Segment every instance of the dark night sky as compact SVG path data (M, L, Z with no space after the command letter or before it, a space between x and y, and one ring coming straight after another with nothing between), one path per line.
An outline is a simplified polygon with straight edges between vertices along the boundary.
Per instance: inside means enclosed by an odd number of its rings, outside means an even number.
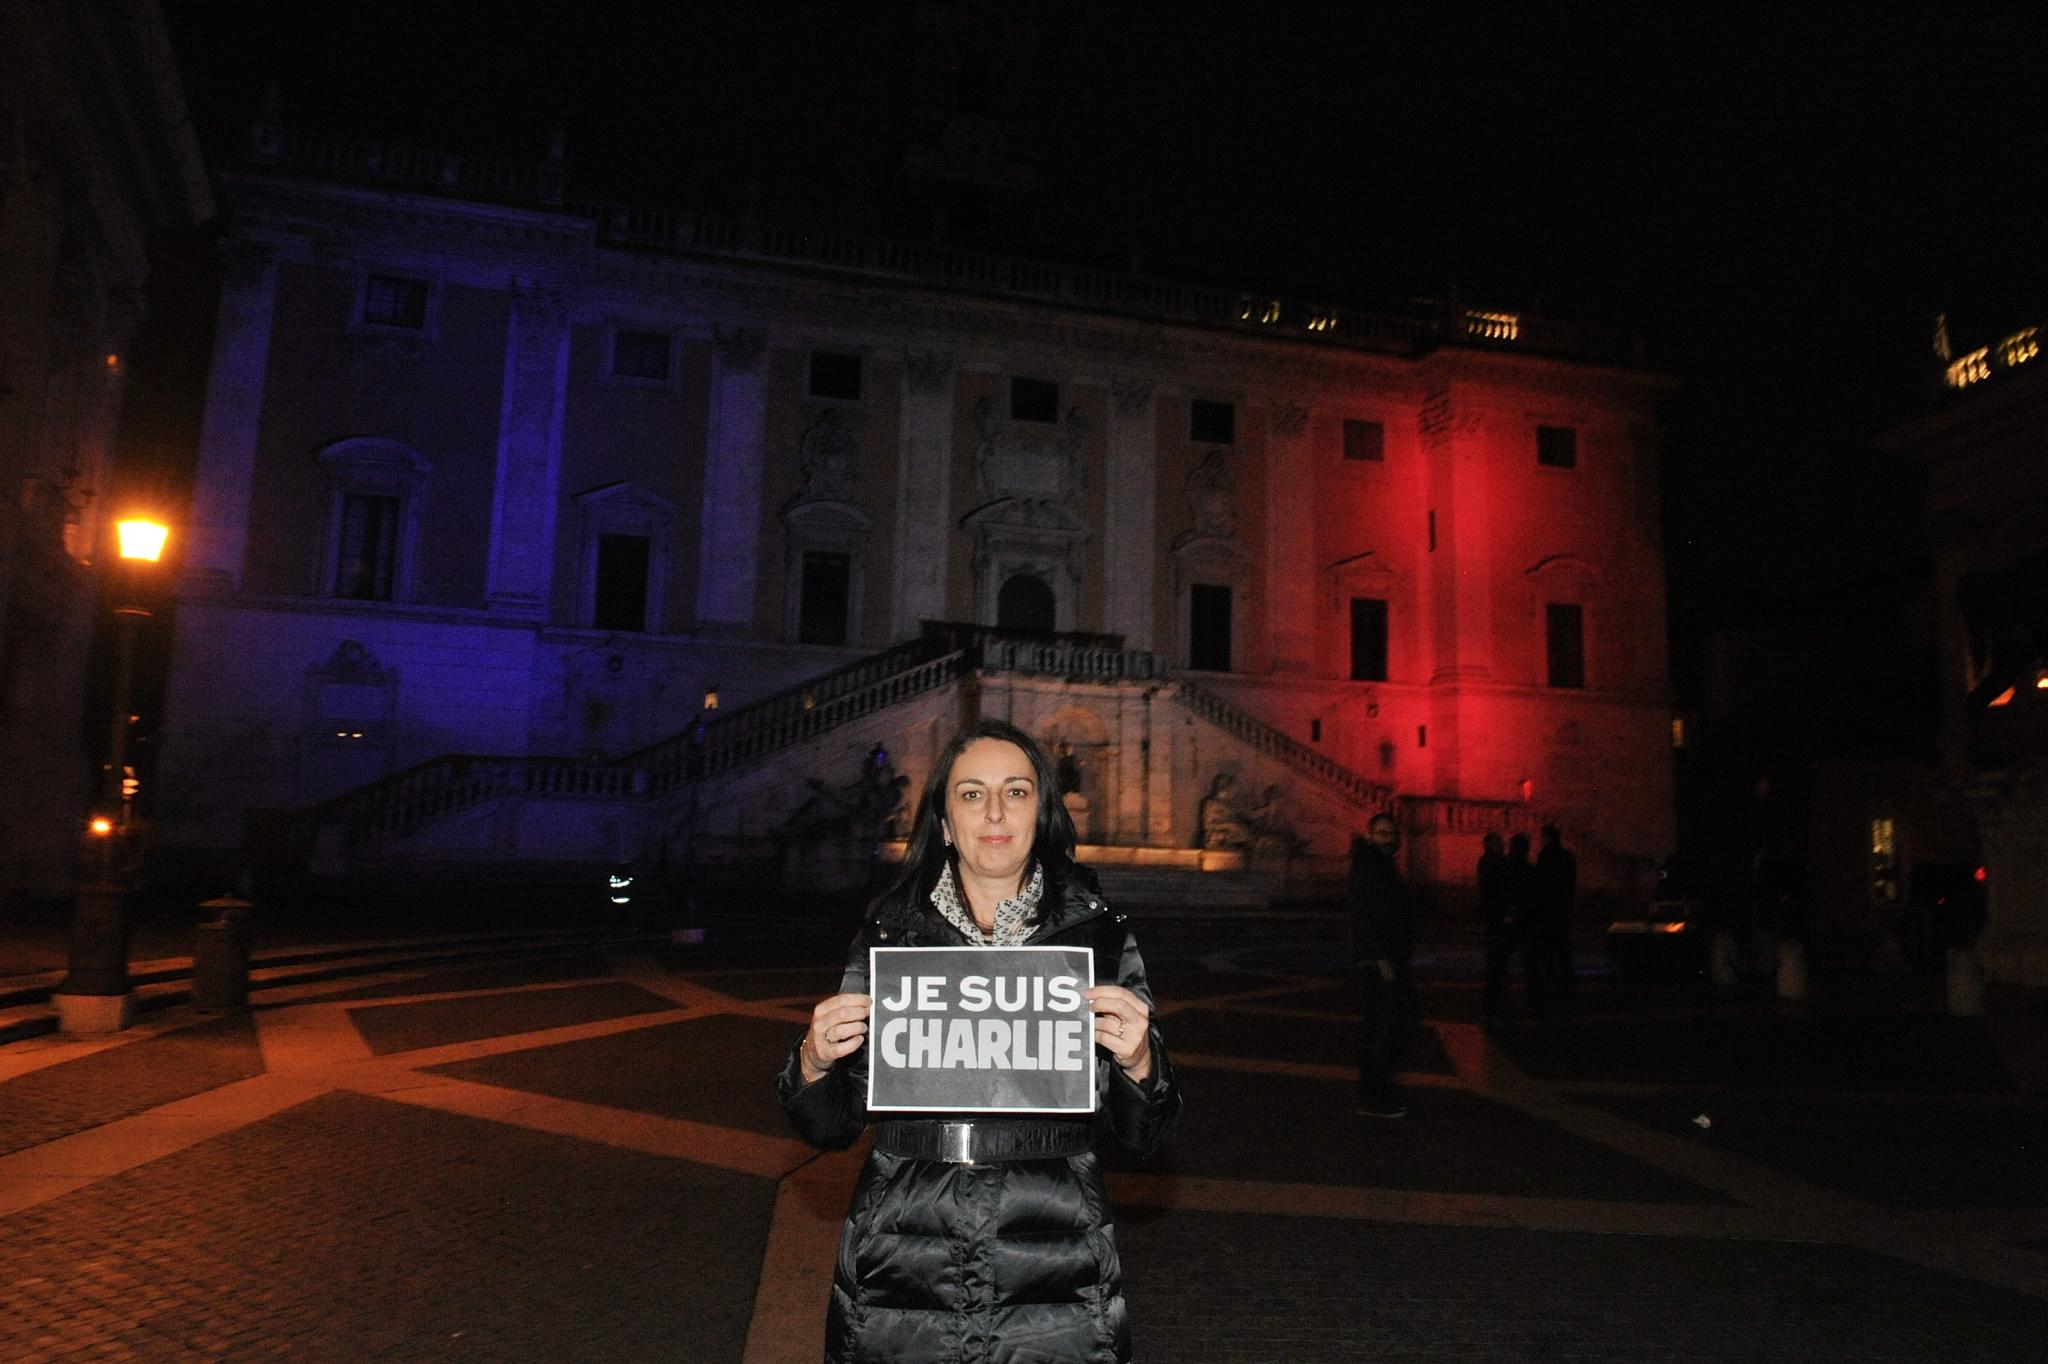
M1240 6L1203 19L1176 7L1046 4L1036 65L1040 231L1100 251L1138 250L1151 269L1198 263L1222 277L1371 299L1460 288L1465 299L1621 322L1649 336L1657 359L1686 385L1667 413L1671 567L1678 604L1708 598L1718 583L1833 582L1883 558L1913 527L1911 491L1868 439L1921 401L1933 313L1950 310L1960 345L2045 314L2039 80L2048 21L1993 7L1890 18L1834 7L1737 13L1664 7ZM555 122L567 129L572 182L623 197L734 208L757 178L764 205L816 213L881 181L905 6L827 4L510 6L335 4L317 10L256 0L164 0L202 136L217 165L237 147L268 79L282 87L286 122L461 148L534 155Z

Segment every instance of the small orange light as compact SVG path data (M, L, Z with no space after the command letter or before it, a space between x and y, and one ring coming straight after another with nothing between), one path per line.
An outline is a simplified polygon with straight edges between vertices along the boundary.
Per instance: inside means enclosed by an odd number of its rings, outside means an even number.
M1987 706L1993 708L2006 706L2012 702L2016 690L2012 687L2008 687L1989 701Z
M145 519L135 518L116 522L116 529L120 558L155 562L160 559L168 534L168 527Z
M120 366L121 358L118 353L109 353L105 358L106 367L110 370L118 370Z
M2034 685L2037 690L2048 690L2048 669L2038 673L2035 679Z
M90 822L89 828L91 833L96 836L107 836L113 831L113 823L110 818L103 816L96 816Z
M1974 869L1973 878L1977 883L1984 883L1987 879L1987 868L1981 864Z

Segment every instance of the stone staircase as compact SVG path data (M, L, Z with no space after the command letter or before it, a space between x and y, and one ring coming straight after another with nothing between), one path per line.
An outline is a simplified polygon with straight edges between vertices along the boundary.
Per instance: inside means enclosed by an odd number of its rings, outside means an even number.
M978 677L983 688L1005 677L1044 685L1139 683L1221 735L1249 762L1284 769L1294 793L1321 803L1326 823L1355 830L1372 814L1392 810L1414 830L1534 829L1545 817L1530 807L1432 797L1405 799L1188 680L1176 678L1161 655L1124 648L1116 637L1025 635L969 625L929 622L920 636L729 711L704 716L687 729L614 759L590 760L541 756L444 755L335 798L300 815L296 829L316 873L355 875L380 865L421 872L438 865L489 863L480 835L450 856L444 832L481 821L554 827L578 821L613 827L616 849L583 861L661 861L655 851L685 840L697 857L694 822L700 799L722 801L754 782L794 783L827 768L849 729L863 747L875 732L923 710L927 723L942 725L952 703L942 693ZM1320 855L1226 867L1180 866L1193 848L1105 847L1097 867L1115 899L1148 907L1229 909L1269 903L1281 895L1315 898L1342 889L1342 847L1319 848ZM503 869L531 862L531 851L497 858ZM710 858L735 851L709 840Z

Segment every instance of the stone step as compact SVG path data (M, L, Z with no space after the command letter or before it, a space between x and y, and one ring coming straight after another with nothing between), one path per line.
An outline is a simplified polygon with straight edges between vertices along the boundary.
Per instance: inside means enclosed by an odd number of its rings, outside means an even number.
M1150 913L1222 913L1268 909L1279 896L1284 880L1277 871L1205 871L1193 868L1132 865L1098 865L1094 868L1106 899L1119 908L1141 908Z

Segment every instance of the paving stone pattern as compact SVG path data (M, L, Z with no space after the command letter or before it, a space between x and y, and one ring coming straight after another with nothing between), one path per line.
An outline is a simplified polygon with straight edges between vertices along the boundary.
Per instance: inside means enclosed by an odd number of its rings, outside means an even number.
M1140 1162L1111 1146L1104 1154L1106 1168L1216 1177L1480 1195L1500 1195L1704 1205L1726 1203L1725 1197L1472 1093L1445 1088L1412 1087L1405 1095L1411 1117L1395 1122L1358 1115L1351 1083L1264 1075L1234 1075L1221 1085L1217 1072L1196 1070L1182 1078L1188 1104L1179 1136L1161 1155Z
M334 991L306 996L305 1002L368 1000L425 994L507 989L533 984L609 977L614 969L603 955L588 952L556 957L531 958L422 973L374 985L338 987Z
M616 981L589 985L358 1008L350 1011L351 1020L374 1054L381 1055L633 1015L675 1009L675 1002L632 985Z
M542 1362L740 1358L774 1192L768 1181L359 1096L333 1094L0 1222L0 1357L9 1360L474 1360Z
M1816 1361L2017 1364L2041 1359L2048 1318L2043 1302L1835 1246L1327 1222L1273 1216L1170 1214L1118 1229L1139 1359L1214 1364L1299 1364L1303 1361L1402 1360L1610 1364L1812 1364Z
M123 1043L82 1058L28 1073L0 1085L0 1153L25 1149L262 1073L263 1064L251 1021L246 1014L228 1014L173 1029L161 1035Z
M1691 1142L1727 1150L1794 1173L1815 1183L1891 1207L2048 1208L2048 1118L2038 1106L2008 1103L1897 1103L1851 1098L1759 1098L1719 1095L1689 1102L1683 1097L1590 1097L1582 1101L1657 1130L1671 1131ZM1712 1125L1701 1129L1694 1120L1704 1112Z
M716 1124L783 1138L795 1136L773 1093L773 1078L802 1029L794 1023L730 1015L719 1015L434 1067L432 1073L607 1107Z
M1326 924L1159 923L1142 929L1162 998L1198 1001L1167 1020L1188 1100L1177 1143L1146 1161L1104 1148L1114 1185L1135 1201L1116 1216L1141 1364L1334 1364L1338 1361L2030 1361L2048 1358L2048 1229L2039 1135L2048 1103L2017 1088L1988 1032L1892 1004L1863 1016L1637 987L1582 986L1570 1018L1480 1030L1470 960L1439 957L1422 993L1429 1027L1410 1056L1409 1118L1382 1122L1352 1112L1353 987ZM805 1214L778 1221L775 1181L746 1173L803 1162L769 1088L802 1013L762 1005L827 990L844 940L797 932L625 959L479 964L185 1027L0 1082L0 1191L18 1211L0 1218L0 1360L740 1361L757 1290L798 1336L820 1330L821 1294L793 1287L769 1245L828 1257ZM279 1028L285 1077L224 1093L208 1124L145 1118L133 1130L183 1149L125 1169L118 1142L98 1142L106 1168L75 1188L77 1145L43 1167L39 1143L243 1079L263 1065L251 1024ZM844 1206L833 1162L813 1162L791 1207ZM421 1070L408 1052L468 1041L490 1053ZM673 993L631 984L662 963L681 974ZM281 1111L240 1107L267 1092L287 1101L320 1093ZM678 1023L672 993L708 1011ZM1706 1095L1716 1125L1692 1127ZM362 1059L350 1021L378 1054Z

